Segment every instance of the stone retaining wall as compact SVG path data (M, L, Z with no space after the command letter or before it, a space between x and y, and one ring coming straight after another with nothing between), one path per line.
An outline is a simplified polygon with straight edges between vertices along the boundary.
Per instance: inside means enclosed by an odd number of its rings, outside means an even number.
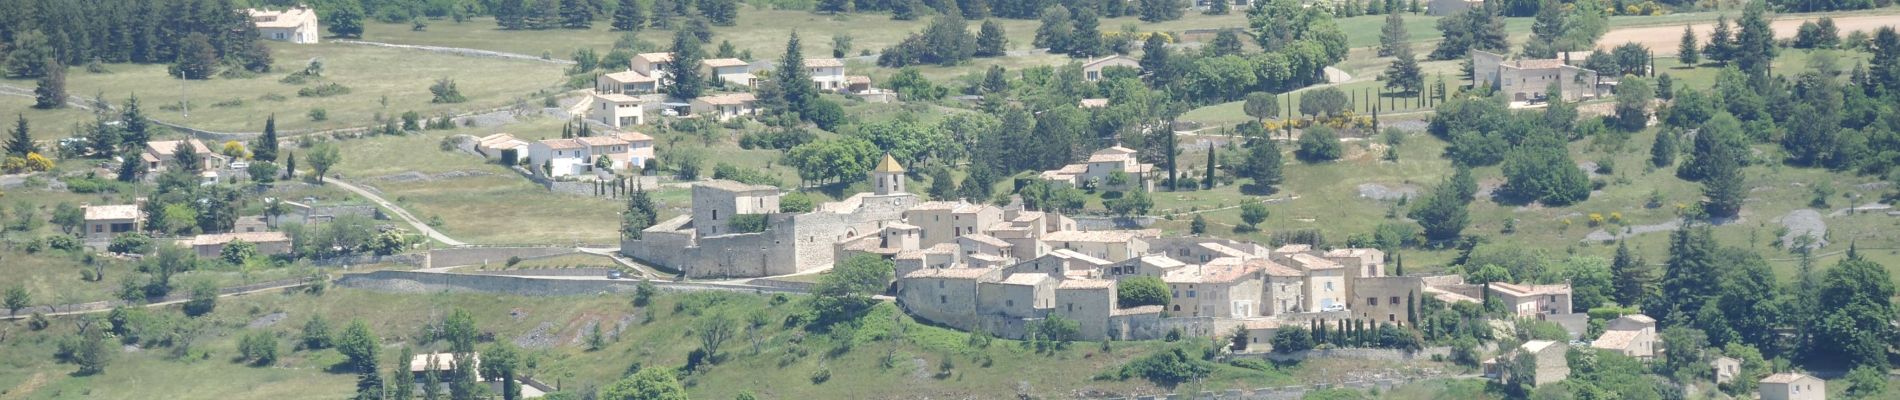
M429 268L473 265L496 264L504 264L512 257L519 257L524 260L551 257L578 253L577 249L570 247L467 247L459 248L430 250L429 255Z
M369 273L344 275L335 281L339 286L379 291L404 293L457 292L474 292L532 296L569 296L608 293L633 292L640 281L633 279L565 279L491 275L382 270ZM706 284L702 283L651 281L655 286L663 290L694 291L716 290L758 293L803 293L795 290L760 286Z

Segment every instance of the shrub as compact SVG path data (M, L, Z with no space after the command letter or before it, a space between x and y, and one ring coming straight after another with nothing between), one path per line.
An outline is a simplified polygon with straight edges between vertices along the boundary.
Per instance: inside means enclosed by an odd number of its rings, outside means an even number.
M467 102L467 98L460 94L453 79L443 78L436 81L429 89L433 96L431 103L447 103L449 104Z
M338 83L331 82L322 84L315 86L299 89L298 96L303 97L312 97L321 98L347 94L351 92L351 89Z
M831 373L827 367L821 367L811 373L810 379L813 384L823 384L831 378Z
M314 108L308 111L307 115L310 120L316 122L326 121L328 118L327 110L322 108Z
M248 333L241 338L239 346L242 359L251 361L253 365L262 366L267 366L272 364L276 361L278 352L278 341L275 335L268 331L260 330Z

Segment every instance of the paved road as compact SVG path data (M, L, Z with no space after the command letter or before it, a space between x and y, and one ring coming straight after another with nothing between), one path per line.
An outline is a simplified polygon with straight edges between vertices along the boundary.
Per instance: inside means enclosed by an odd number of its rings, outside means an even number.
M324 182L358 194L368 199L402 219L432 239L454 247L463 247L469 244L453 238L436 230L423 221L418 219L405 209L373 192L343 181L334 179L325 179Z

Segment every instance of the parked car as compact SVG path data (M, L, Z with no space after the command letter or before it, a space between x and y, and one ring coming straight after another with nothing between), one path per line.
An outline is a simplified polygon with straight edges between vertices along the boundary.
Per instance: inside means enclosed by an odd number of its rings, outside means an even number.
M611 270L606 277L609 279L620 279L623 277L623 273L619 270Z

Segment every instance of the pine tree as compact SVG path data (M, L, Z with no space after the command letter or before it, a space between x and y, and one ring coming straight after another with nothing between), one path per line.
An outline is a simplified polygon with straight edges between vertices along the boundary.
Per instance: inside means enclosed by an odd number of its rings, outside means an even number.
M1072 16L1069 10L1060 5L1043 10L1040 19L1040 23L1032 44L1037 47L1047 48L1050 53L1068 53L1074 29Z
M1710 36L1708 44L1703 47L1703 53L1710 61L1725 64L1733 59L1733 52L1732 31L1725 15L1718 15L1717 21Z
M138 98L134 95L126 100L122 106L123 110L119 119L123 133L121 143L128 148L135 149L143 148L150 138L150 133L151 122L143 116Z
M617 31L639 31L645 26L645 14L637 0L619 0L618 5L614 12L611 24L612 30Z
M779 99L786 108L783 112L801 115L819 99L818 89L812 81L810 70L804 66L804 59L802 55L802 42L797 32L793 32L788 39L784 53L777 66L777 70L773 77Z
M1073 33L1070 37L1068 53L1071 57L1082 58L1090 58L1109 53L1104 45L1100 29L1100 23L1094 11L1090 9L1084 8L1073 12Z
M1658 168L1667 167L1674 164L1676 155L1680 152L1674 132L1667 130L1662 130L1657 132L1655 140L1652 145L1650 163Z
M1530 58L1544 59L1555 58L1557 52L1561 50L1558 42L1566 32L1566 17L1560 3L1554 0L1544 0L1541 4L1533 22L1532 28L1533 36L1524 46L1523 55Z
M676 15L674 3L681 0L651 0L648 24L651 28L662 29L672 29L677 28L675 20Z
M11 136L6 145L6 155L12 157L18 157L24 159L29 154L39 152L39 147L33 140L30 132L28 120L24 118L24 114L19 114L17 120L16 127L11 132Z
M1626 243L1620 242L1611 265L1611 271L1613 282L1613 298L1617 303L1626 307L1636 307L1640 308L1653 292L1655 283L1654 268L1639 257L1632 254Z
M1765 77L1776 52L1774 34L1765 15L1766 7L1764 2L1757 1L1749 4L1738 23L1739 31L1736 35L1736 41L1733 58L1742 71L1758 77Z
M560 0L558 13L561 23L561 27L568 29L590 29L593 17L593 9L582 0Z
M187 36L185 40L179 47L177 60L172 66L170 71L173 76L184 79L197 80L209 79L216 71L219 61L216 51L211 45L209 37L202 33L193 33Z
M1178 0L1138 0L1140 17L1139 19L1145 22L1155 22L1175 20L1181 18L1182 14L1182 7L1178 4Z
M1270 193L1275 191L1274 187L1282 182L1283 157L1277 144L1274 140L1265 138L1256 138L1250 148L1250 152L1246 165L1246 177L1252 179L1255 185L1264 191Z
M521 30L530 28L529 17L530 0L499 0L491 12L495 15L497 25L504 30Z
M705 56L701 41L687 30L682 29L675 32L672 50L675 62L668 64L668 72L671 80L666 87L669 94L680 99L692 99L700 96L705 89L706 84L698 66Z
M1405 29L1402 16L1395 12L1387 15L1381 31L1380 44L1377 55L1382 57L1394 55L1400 47L1407 47L1408 33Z
M387 400L409 400L413 398L415 390L414 374L406 367L413 357L413 350L407 346L402 346L394 365L403 366L393 370L391 378L392 383L389 388Z
M45 72L38 81L35 90L35 108L45 109L64 108L67 99L65 76L65 66L53 59L48 58L44 62Z
M1679 45L1678 58L1681 64L1693 67L1700 61L1699 41L1692 27L1685 25L1684 31Z
M1406 46L1400 46L1394 54L1395 60L1385 71L1382 78L1386 81L1384 87L1399 92L1408 96L1419 92L1423 89L1424 83L1421 69L1411 49Z
M698 0L697 4L702 15L710 22L714 25L721 26L734 26L738 17L738 4L736 0Z
M996 57L1006 55L1008 40L1005 32L1001 25L992 20L985 20L981 25L976 41L975 57Z

